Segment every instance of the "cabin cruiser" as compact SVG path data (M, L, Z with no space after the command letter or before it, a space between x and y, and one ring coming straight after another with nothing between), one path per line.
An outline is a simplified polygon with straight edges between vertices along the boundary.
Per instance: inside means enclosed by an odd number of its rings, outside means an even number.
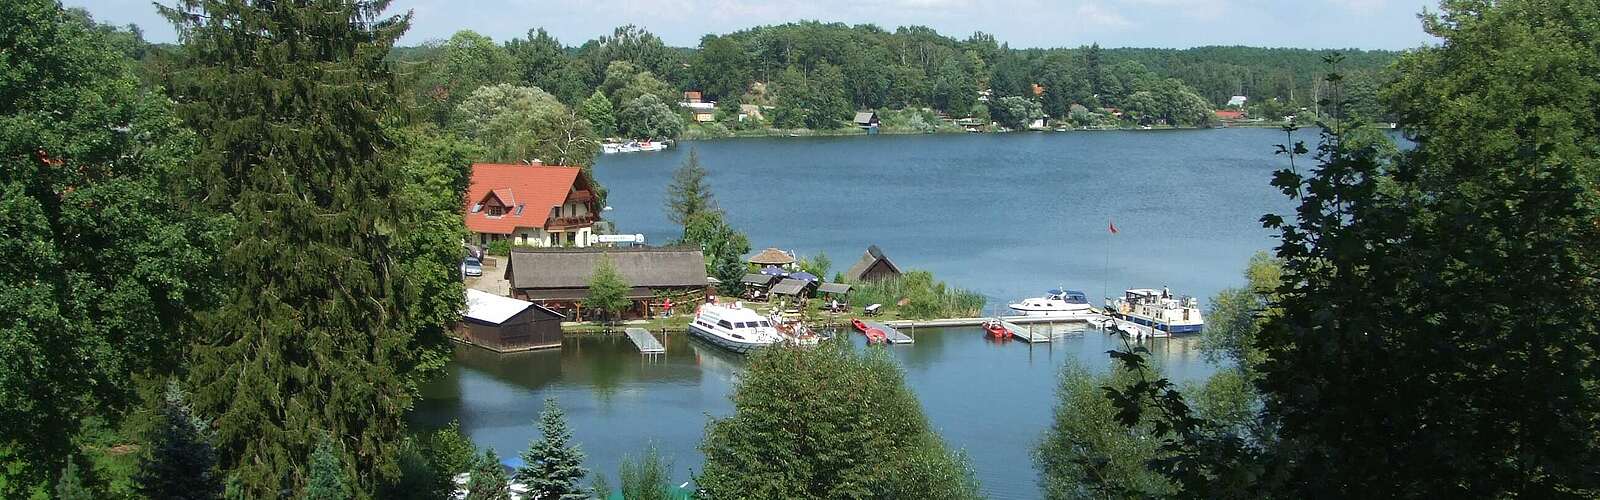
M1123 297L1107 300L1106 307L1107 313L1116 319L1130 322L1136 325L1149 328L1150 336L1159 337L1200 332L1203 328L1204 323L1198 304L1198 300L1192 297L1176 297L1164 288L1159 291L1152 289L1132 289L1126 290Z
M770 321L755 311L744 307L739 302L731 305L717 304L704 304L697 309L695 316L687 328L690 334L725 349L739 353L746 353L757 348L780 342L784 339Z
M1047 292L1045 296L1025 299L1017 303L1008 304L1008 307L1023 316L1046 317L1069 316L1076 316L1092 313L1092 307L1083 292L1075 290L1052 289Z
M647 141L608 142L601 145L603 153L609 154L641 152L644 151L658 151L666 149L669 145L667 141Z

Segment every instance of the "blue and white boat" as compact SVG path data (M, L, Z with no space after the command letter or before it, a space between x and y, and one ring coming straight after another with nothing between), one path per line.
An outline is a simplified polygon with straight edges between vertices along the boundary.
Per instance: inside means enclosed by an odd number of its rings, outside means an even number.
M782 341L783 337L770 321L755 311L744 307L737 302L731 305L715 304L701 305L687 329L690 334L719 347L741 354Z
M1028 298L1007 306L1022 316L1045 317L1071 317L1092 314L1093 308L1083 292L1075 290L1050 289L1043 297Z
M1204 323L1197 299L1190 297L1174 297L1165 288L1159 291L1152 289L1128 289L1121 298L1108 299L1106 305L1107 313L1114 318L1150 328L1153 337L1164 337L1174 335L1197 333L1203 329Z

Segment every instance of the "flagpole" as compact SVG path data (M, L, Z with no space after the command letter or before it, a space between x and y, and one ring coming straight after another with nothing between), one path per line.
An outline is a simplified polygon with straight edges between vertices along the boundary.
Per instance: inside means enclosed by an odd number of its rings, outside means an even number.
M1102 307L1106 307L1104 301L1109 298L1108 279L1109 281L1109 261L1110 249L1112 242L1112 237L1115 233L1112 228L1114 228L1114 221L1108 218L1108 226L1107 241L1105 255L1105 265L1102 276L1103 280L1102 299L1103 300Z

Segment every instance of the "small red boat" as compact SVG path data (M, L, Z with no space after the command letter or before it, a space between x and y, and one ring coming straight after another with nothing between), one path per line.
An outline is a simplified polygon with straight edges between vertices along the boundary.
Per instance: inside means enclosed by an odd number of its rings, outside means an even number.
M998 339L1008 339L1012 337L1012 333L1002 322L995 320L991 320L985 322L982 326L989 338Z
M886 344L888 340L887 334L878 328L869 325L858 319L851 320L853 326L867 337L869 344Z

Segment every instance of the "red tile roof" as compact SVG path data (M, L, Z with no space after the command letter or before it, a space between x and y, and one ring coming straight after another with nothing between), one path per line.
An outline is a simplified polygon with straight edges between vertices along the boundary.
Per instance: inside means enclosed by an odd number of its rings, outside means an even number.
M581 182L581 168L558 166L535 166L508 164L490 164L480 163L472 165L472 175L465 201L465 221L468 229L475 233L511 234L519 227L542 228L550 215L551 208L564 203L575 184ZM491 193L507 206L508 212L499 217L490 217L486 210L474 214L471 207L482 202ZM517 216L515 209L519 203L524 206L523 212ZM586 182L577 188L588 189Z
M1231 110L1218 110L1214 112L1218 118L1223 119L1235 120L1244 118L1245 113L1243 111Z

